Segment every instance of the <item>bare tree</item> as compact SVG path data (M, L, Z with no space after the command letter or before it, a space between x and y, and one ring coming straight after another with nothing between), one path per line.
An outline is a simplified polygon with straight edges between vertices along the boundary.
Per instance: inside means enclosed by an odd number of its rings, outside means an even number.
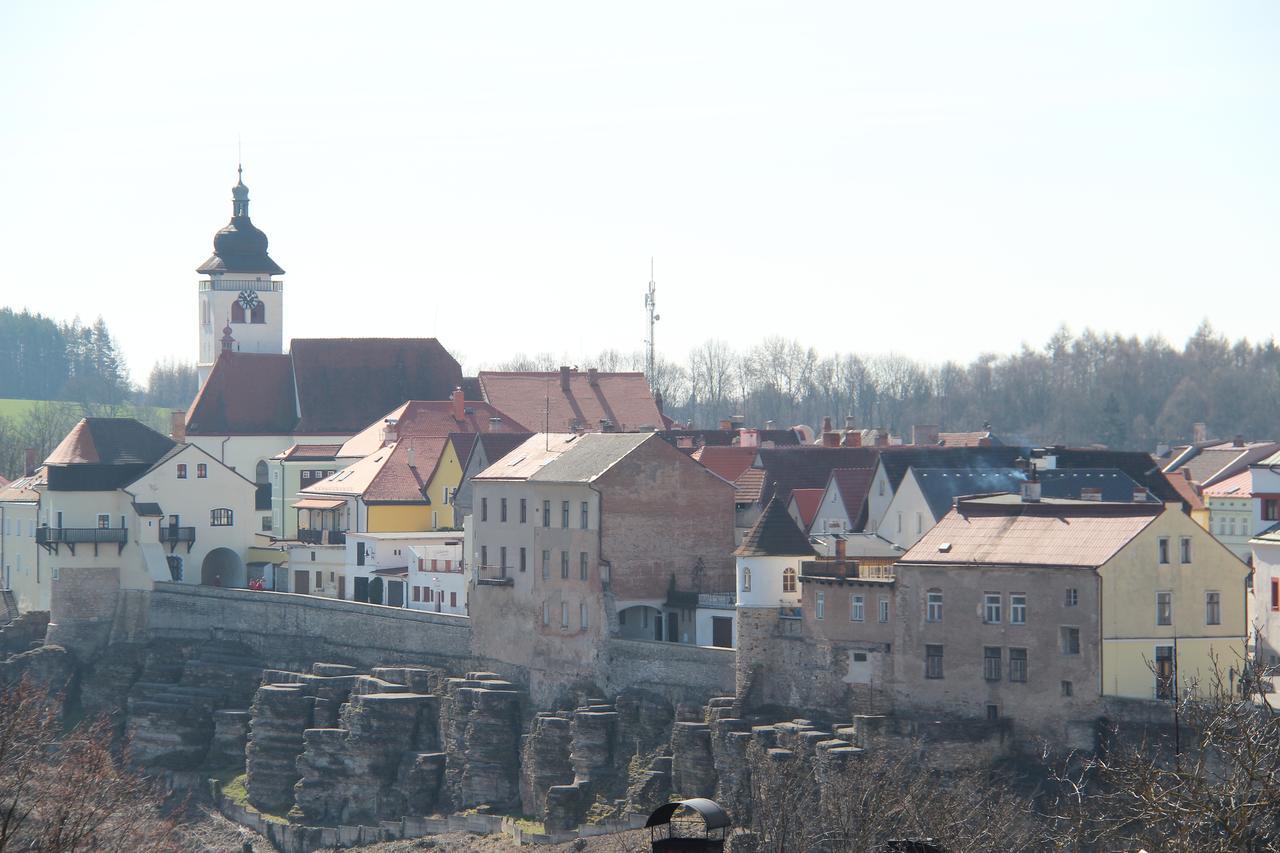
M57 702L43 689L26 679L0 688L0 852L21 850L48 853L89 849L104 851L172 851L174 823L162 813L161 798L145 778L128 768L124 758L112 750L112 728L106 719L82 724L63 734Z

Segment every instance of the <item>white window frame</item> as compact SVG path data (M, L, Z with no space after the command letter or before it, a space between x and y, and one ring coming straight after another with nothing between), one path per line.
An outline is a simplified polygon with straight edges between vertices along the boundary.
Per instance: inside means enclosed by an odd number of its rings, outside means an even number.
M1003 595L998 592L991 592L989 591L984 593L983 606L983 620L984 624L1001 624L1003 613Z
M1009 624L1014 625L1025 625L1027 613L1027 595L1024 593L1011 593L1009 597Z
M879 622L886 623L889 621L890 613L889 597L883 596L879 597L878 606L879 610L878 612Z
M851 594L850 599L850 620L854 622L861 622L865 621L865 596L861 594Z
M815 618L822 621L825 617L825 593L821 591L816 592L815 605Z
M942 623L944 615L944 596L942 590L930 590L926 592L926 621L932 623Z

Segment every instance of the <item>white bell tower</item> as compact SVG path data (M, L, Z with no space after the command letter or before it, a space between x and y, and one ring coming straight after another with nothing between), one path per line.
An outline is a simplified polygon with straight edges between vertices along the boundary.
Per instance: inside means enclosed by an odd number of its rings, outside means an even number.
M214 236L214 254L196 270L205 277L200 280L198 294L199 351L197 362L199 384L203 385L224 347L237 352L283 353L283 282L279 278L285 272L268 256L268 237L251 222L249 215L249 191L242 181L242 166L238 171L239 179L233 190L233 213L230 222ZM224 340L227 327L230 331L231 341Z

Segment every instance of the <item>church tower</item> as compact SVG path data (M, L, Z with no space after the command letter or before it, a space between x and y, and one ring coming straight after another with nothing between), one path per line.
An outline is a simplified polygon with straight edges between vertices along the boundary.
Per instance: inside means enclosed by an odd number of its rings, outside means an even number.
M242 352L283 353L283 282L277 278L285 272L268 256L268 237L251 222L249 215L249 191L242 181L242 168L237 170L240 179L232 190L233 208L231 221L214 236L214 254L196 270L205 277L199 281L199 330L198 379L202 386L225 344L225 330L229 329L233 349Z

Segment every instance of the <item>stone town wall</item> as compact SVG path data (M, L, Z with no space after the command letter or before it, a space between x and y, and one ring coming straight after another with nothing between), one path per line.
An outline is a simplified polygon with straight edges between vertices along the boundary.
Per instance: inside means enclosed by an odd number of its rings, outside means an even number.
M270 665L283 669L305 670L316 661L330 661L364 667L426 661L462 672L472 668L471 621L464 617L284 593L199 587L159 582L151 594L149 625L150 637L192 641L229 640L246 645Z

